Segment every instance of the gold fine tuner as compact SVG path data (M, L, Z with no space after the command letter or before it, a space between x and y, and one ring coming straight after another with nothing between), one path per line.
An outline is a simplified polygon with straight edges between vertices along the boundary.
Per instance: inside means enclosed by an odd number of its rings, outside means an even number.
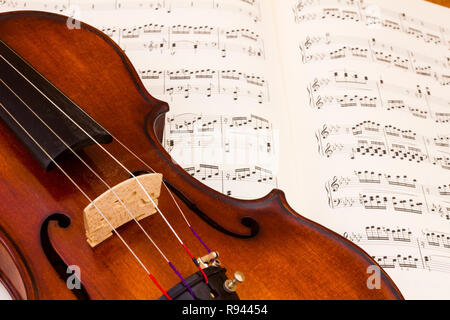
M239 271L238 271L234 273L234 279L232 280L226 280L224 284L224 288L227 292L232 293L234 293L236 290L238 282L239 283L241 283L245 281L245 277L243 273Z

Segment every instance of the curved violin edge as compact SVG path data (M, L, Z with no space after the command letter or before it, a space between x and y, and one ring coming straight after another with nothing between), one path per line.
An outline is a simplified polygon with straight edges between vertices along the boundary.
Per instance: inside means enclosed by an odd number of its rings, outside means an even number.
M395 283L383 268L381 268L377 262L364 250L349 240L340 235L334 231L303 216L298 213L291 207L287 201L285 194L282 190L274 189L267 197L273 201L278 201L280 206L284 209L290 214L300 221L309 225L325 235L334 238L335 241L339 241L341 243L350 250L365 260L371 265L377 266L381 269L382 282L389 287L389 291L394 295L396 300L404 300L403 295Z
M21 300L30 299L34 300L39 298L36 283L29 267L20 250L6 231L5 231L0 224L0 281L14 300Z

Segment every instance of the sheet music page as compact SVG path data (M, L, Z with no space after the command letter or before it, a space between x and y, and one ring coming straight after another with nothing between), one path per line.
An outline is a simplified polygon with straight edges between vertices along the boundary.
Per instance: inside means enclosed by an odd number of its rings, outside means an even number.
M155 97L168 102L172 111L167 115L163 145L177 162L196 178L211 187L223 193L236 198L251 199L262 197L278 186L287 187L295 182L288 170L284 175L278 172L280 158L284 161L283 167L290 167L289 147L283 146L284 141L289 141L288 116L280 111L286 104L282 86L282 80L270 1L258 0L73 0L35 0L13 1L0 1L0 10L39 10L60 13L93 25L107 34L124 50L134 65L148 90ZM76 20L70 19L67 27L76 28ZM280 126L284 129L280 138Z
M449 298L450 290L450 77L450 10L420 1L387 1L292 0L275 3L279 39L290 112L296 127L292 148L299 151L297 178L301 190L295 198L288 191L288 199L300 213L327 226L361 246L389 273L406 298Z

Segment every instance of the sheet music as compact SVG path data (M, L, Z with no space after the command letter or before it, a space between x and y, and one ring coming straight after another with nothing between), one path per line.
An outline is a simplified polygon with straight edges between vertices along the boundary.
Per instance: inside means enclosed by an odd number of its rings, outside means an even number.
M302 190L309 190L294 198L288 191L288 199L296 209L336 231L363 248L389 273L406 298L448 298L450 285L450 198L449 194L450 174L450 94L450 41L449 10L418 1L399 1L291 0L288 4L276 5L280 51L284 53L283 67L290 111L294 120L298 123L293 149L302 150L298 160L297 179Z
M407 228L397 227L392 228L388 227L371 225L366 227L358 232L344 233L344 236L359 245L363 245L369 247L371 251L376 251L371 247L376 247L387 246L395 248L401 248L397 254L393 250L391 255L386 255L386 250L378 250L379 254L375 254L372 256L379 265L386 269L397 269L405 271L416 270L424 270L430 272L443 273L447 274L450 273L450 260L448 256L450 248L450 234L431 230L424 229L417 233L411 231Z
M236 198L252 199L264 196L285 179L279 176L278 163L282 147L279 143L279 127L288 121L277 109L280 105L285 105L274 32L272 27L274 23L269 2L258 0L118 0L65 0L30 0L18 1L2 0L0 4L1 11L26 9L50 11L67 15L97 27L113 39L126 53L136 68L144 84L152 95L169 103L171 111L166 120L166 128L163 144L177 163L186 169L196 168L191 174L210 187ZM67 25L76 27L76 21L70 18Z

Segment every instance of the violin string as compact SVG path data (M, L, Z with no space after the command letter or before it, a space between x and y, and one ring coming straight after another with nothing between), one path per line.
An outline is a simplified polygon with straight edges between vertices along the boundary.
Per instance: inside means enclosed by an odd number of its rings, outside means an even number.
M72 183L95 208L110 227L111 229L121 241L149 276L154 283L163 294L170 300L172 300L168 294L161 286L153 275L129 245L119 233L109 220L98 207L95 203L86 193L71 177L48 153L34 138L20 123L0 101L0 106L9 116L25 133L55 165Z
M183 211L179 205L172 192L164 181L163 180L163 184L168 192L179 211L184 219L188 227L194 235L199 241L207 251L208 253L212 253L210 249L195 230L185 215ZM112 136L114 140L118 143L126 150L151 171L151 172L156 173L156 171L147 163L137 155L123 143L107 130L103 128L106 132ZM86 113L83 111L84 113L90 117L91 116Z
M15 95L16 98L20 100L37 119L46 127L51 131L53 135L57 137L71 152L75 157L79 159L81 163L87 167L107 188L112 193L129 215L139 227L148 239L153 245L175 273L185 285L192 296L195 300L195 297L190 287L175 267L147 232L140 222L137 221L137 220L131 211L120 198L113 188L109 184L79 155L43 120L21 97L0 78L0 82L7 87L8 90Z
M168 192L187 225L190 230L199 241L208 253L212 253L210 249L194 229L190 222L181 208L178 202L175 198L172 192L167 185L164 180L162 182L165 188ZM98 124L101 128L111 136L118 144L133 156L145 166L153 173L157 173L154 169L134 152L122 142L115 136L105 128L102 125ZM88 117L93 121L96 122L88 113L72 100L64 93L60 90L52 83L46 78L30 64L25 60L21 59L27 66L33 69L37 73L50 85L67 99L76 106ZM0 40L6 46L11 50L7 44Z
M104 147L83 128L75 121L51 99L44 93L31 81L25 76L0 53L0 57L9 65L24 79L30 84L44 97L60 112L68 119L96 144L102 150L131 176L138 184L143 191L147 198L150 200L157 211L163 219L182 247L202 274L206 283L208 283L208 279L206 275L200 265L195 259L190 252L187 247L162 212L148 193L147 191L136 176ZM25 60L18 56L21 60L26 62L29 65Z
M187 225L190 230L203 246L207 251L208 253L212 253L210 249L195 230L187 218L185 214L176 200L172 192L167 185L163 179L163 184L165 188L168 192ZM130 149L122 142L110 132L105 128L99 124L98 125L106 132L128 152L133 156L151 171L151 172L156 173L156 172L153 168ZM92 117L66 95L43 76L30 64L25 60L18 56L20 59L37 73L42 76L43 79L56 90L72 103L78 107L83 113L93 121L96 122ZM7 46L11 50L7 44L0 40L3 44Z

